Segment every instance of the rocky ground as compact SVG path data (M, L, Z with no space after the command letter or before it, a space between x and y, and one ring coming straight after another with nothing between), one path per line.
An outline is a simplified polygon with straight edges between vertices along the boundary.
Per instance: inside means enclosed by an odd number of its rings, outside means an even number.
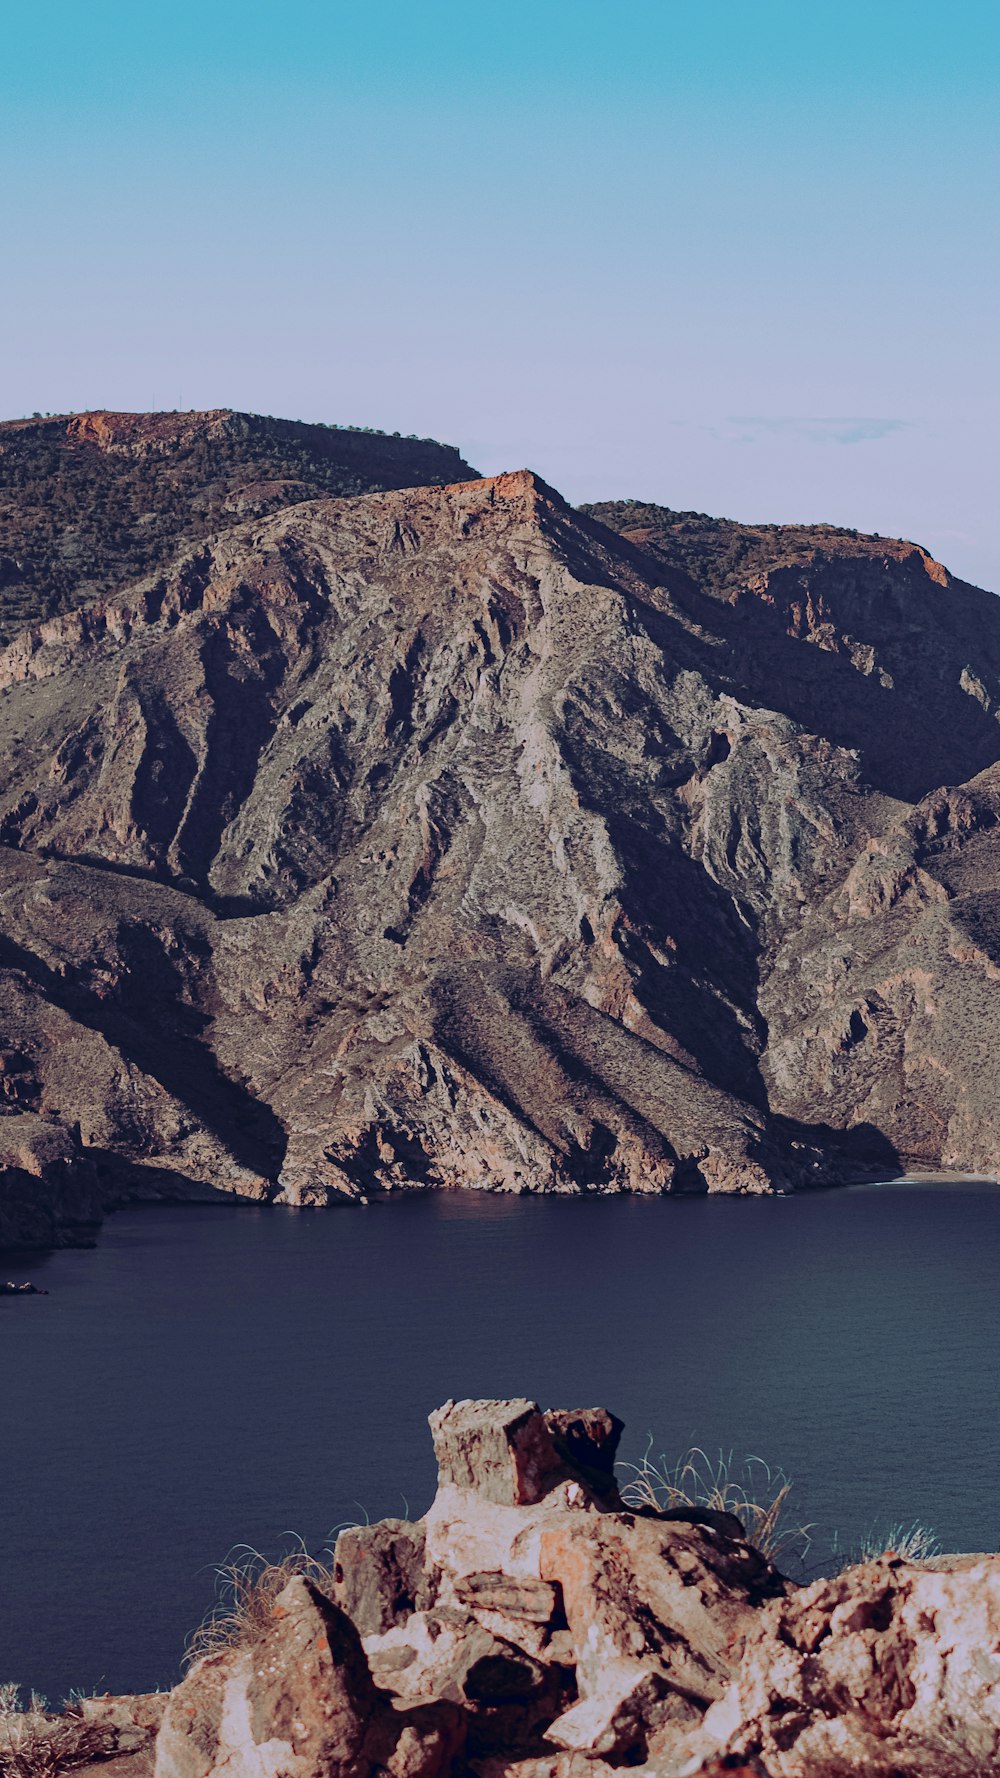
M90 416L0 430L8 518L22 551L49 493L48 543L31 558L60 607L0 650L0 1133L12 1158L0 1184L0 1245L79 1239L107 1207L134 1195L234 1193L289 1205L323 1205L416 1186L542 1191L770 1191L926 1166L994 1172L1000 1145L994 1078L1000 962L1000 606L909 544L821 528L744 527L627 503L576 513L530 472L416 487L467 469L445 446L301 428L239 416ZM72 566L87 489L113 489L86 512L94 574ZM301 470L259 494L264 449ZM132 547L146 499L156 520L144 573Z
M831 1579L796 1588L748 1541L740 1521L720 1511L628 1509L617 1491L613 1465L621 1424L604 1409L545 1412L523 1401L449 1403L430 1417L440 1472L436 1499L420 1523L392 1520L342 1531L331 1572L291 1576L220 1636L168 1696L85 1700L60 1717L34 1711L0 1717L0 1771L8 1778L75 1769L96 1778L608 1778L626 1769L659 1778L740 1773L751 1778L979 1778L1000 1768L1000 1556L968 1556L912 1564L890 1553Z

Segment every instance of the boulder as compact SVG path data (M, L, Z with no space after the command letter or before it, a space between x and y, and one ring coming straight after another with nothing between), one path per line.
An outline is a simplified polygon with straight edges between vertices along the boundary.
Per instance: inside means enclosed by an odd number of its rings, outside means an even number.
M613 1466L623 1423L605 1409L555 1410L543 1414L535 1402L522 1398L505 1401L450 1401L429 1417L438 1465L439 1487L451 1486L476 1493L497 1505L518 1506L537 1504L562 1482L578 1482L601 1500L618 1499Z
M580 1410L546 1410L544 1417L556 1451L568 1474L585 1481L597 1498L607 1505L618 1503L618 1493L614 1467L624 1423L604 1407Z
M704 1727L729 1755L758 1756L776 1778L978 1778L1000 1769L1000 1556L954 1560L950 1568L909 1564L889 1555L793 1592L769 1606L749 1628L740 1673L723 1700L708 1712Z
M474 1492L496 1505L519 1506L539 1502L565 1475L546 1420L535 1403L524 1398L506 1401L450 1401L429 1416L440 1484Z
M348 1619L301 1576L288 1581L274 1605L272 1621L261 1638L203 1656L171 1695L157 1742L156 1778L204 1778L225 1768L229 1778L276 1778L279 1772L290 1778L366 1778L372 1763L365 1749L375 1711L375 1690L356 1632Z
M334 1557L335 1598L362 1636L382 1633L405 1621L410 1613L429 1604L434 1592L433 1576L425 1571L425 1528L394 1518L372 1524L347 1527L338 1537Z
M762 1601L783 1592L784 1584L770 1564L744 1540L714 1527L623 1513L580 1515L543 1529L538 1547L540 1576L559 1586L574 1652L578 1702L548 1728L548 1739L567 1750L617 1758L645 1754L651 1733L676 1729L678 1736L697 1727L707 1706L722 1696L739 1660L743 1641Z
M170 1697L157 1742L155 1778L265 1778L366 1778L377 1766L400 1778L441 1778L459 1747L462 1727L456 1713L441 1710L399 1714L375 1687L356 1630L344 1613L303 1577L290 1579L274 1604L272 1621L260 1638L203 1657Z

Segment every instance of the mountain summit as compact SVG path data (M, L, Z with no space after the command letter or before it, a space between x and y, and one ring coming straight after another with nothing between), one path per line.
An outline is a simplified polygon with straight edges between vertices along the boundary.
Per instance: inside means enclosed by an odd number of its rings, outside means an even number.
M124 1195L220 1188L286 1203L317 1204L417 1185L519 1190L768 1191L921 1165L993 1170L1000 1145L991 1060L997 1044L1000 605L909 544L822 528L744 527L625 502L577 513L529 471L477 480L446 446L227 415L66 417L0 428L7 536L34 567L20 584L49 616L22 629L0 654L0 962L3 980L7 1238L36 1240ZM99 457L114 514L148 503L153 563L140 562L134 530L84 498ZM53 1133L75 1124L92 1181L91 1208L61 1198L72 1170ZM81 579L45 577L82 525L90 565ZM286 466L298 450L302 477L259 476L263 439ZM323 466L368 488L318 486ZM88 575L106 590L80 603Z

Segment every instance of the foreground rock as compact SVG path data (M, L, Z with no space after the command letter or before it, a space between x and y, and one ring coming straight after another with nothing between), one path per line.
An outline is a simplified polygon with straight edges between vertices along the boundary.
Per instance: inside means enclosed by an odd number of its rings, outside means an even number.
M7 438L0 476L29 452L25 526L68 488L87 518L94 598L73 568L58 610L17 633L0 653L0 982L5 1007L0 1112L79 1118L83 1144L100 1163L101 1201L205 1188L297 1205L339 1204L416 1185L530 1191L772 1191L897 1170L908 1162L993 1172L1000 1152L1000 1112L987 1059L1000 1044L1000 606L910 545L830 530L720 528L679 515L601 508L616 530L574 511L530 472L423 487L465 468L441 447L331 433L286 439L235 416L101 416L49 422ZM236 485L247 450L308 454L316 473ZM108 535L88 493L95 478L151 516L148 558L109 493Z
M156 1778L205 1778L221 1772L237 1778L366 1778L376 1767L398 1778L443 1778L463 1742L460 1713L447 1707L394 1712L375 1689L357 1631L346 1616L302 1577L291 1579L275 1601L270 1627L242 1647L204 1657L169 1699L156 1745Z
M484 1771L532 1760L552 1775L644 1762L654 1750L662 1770L678 1769L700 1749L701 1718L733 1679L744 1640L764 1602L784 1596L785 1582L747 1542L739 1522L719 1513L641 1517L622 1508L612 1466L622 1425L602 1409L543 1415L533 1402L523 1401L450 1403L431 1418L440 1480L433 1507L419 1525L398 1521L348 1529L338 1540L330 1598L300 1577L287 1584L264 1631L200 1660L170 1698L157 1743L156 1778L261 1778L282 1771L294 1778L366 1778L377 1766L405 1778L437 1778L459 1758Z
M436 1498L423 1520L351 1527L339 1539L331 1575L294 1575L260 1597L272 1600L197 1662L168 1698L85 1700L71 1716L7 1718L22 1754L34 1742L51 1772L87 1765L108 1778L155 1778L186 1778L606 1778L623 1769L662 1778L982 1778L1000 1768L1000 1556L940 1558L922 1566L888 1555L807 1587L793 1587L747 1540L739 1521L720 1511L627 1509L616 1492L613 1465L621 1424L603 1409L543 1413L529 1400L448 1403L430 1418L440 1470ZM0 1771L25 1778L30 1767L3 1758Z
M724 1700L709 1712L705 1727L732 1751L758 1756L776 1778L900 1778L974 1778L1000 1770L1000 1557L957 1559L948 1571L927 1571L888 1556L795 1593L761 1613L750 1632L738 1676Z

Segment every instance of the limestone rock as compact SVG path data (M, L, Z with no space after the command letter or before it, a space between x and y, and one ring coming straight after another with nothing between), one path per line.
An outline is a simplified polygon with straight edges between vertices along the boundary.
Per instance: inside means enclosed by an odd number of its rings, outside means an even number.
M376 1682L404 1704L448 1698L470 1713L470 1747L544 1748L546 1742L568 1755L636 1764L653 1743L677 1765L694 1749L707 1706L721 1698L738 1665L744 1636L761 1603L783 1592L784 1582L748 1543L738 1522L698 1524L699 1513L638 1515L622 1508L610 1464L622 1424L604 1410L542 1412L527 1399L450 1403L430 1417L440 1471L438 1493L424 1521L424 1559L433 1596L428 1605L362 1637ZM337 1574L351 1560L351 1546L337 1545ZM355 1587L368 1623L372 1621L366 1585ZM364 1533L356 1546L364 1565L369 1543ZM587 1474L603 1481L599 1490L587 1485Z
M899 1778L979 1778L1000 1768L1000 1557L990 1556L927 1569L889 1556L790 1594L761 1613L749 1631L739 1676L723 1700L706 1715L705 1730L722 1738L727 1752L760 1757L775 1778Z
M335 1600L363 1637L387 1631L430 1602L435 1591L433 1575L428 1575L424 1567L425 1537L423 1527L398 1520L386 1520L375 1523L348 1527L339 1533L335 1554Z
M375 1690L354 1629L303 1578L290 1580L276 1602L273 1624L259 1641L209 1654L196 1663L184 1681L171 1695L157 1742L156 1778L204 1778L223 1769L240 1778L271 1778L280 1770L295 1778L329 1773L331 1778L367 1778L371 1763L365 1751L375 1707Z
M442 1778L461 1743L461 1724L455 1713L442 1710L397 1714L376 1690L356 1631L344 1614L303 1578L292 1578L276 1599L272 1624L260 1639L203 1657L171 1695L156 1743L155 1778L207 1778L225 1773L227 1778L354 1778L366 1778L378 1766L398 1778Z
M610 1512L600 1517L580 1516L543 1530L538 1547L541 1577L558 1584L575 1653L579 1702L549 1727L547 1737L566 1749L620 1759L636 1750L645 1752L650 1735L668 1724L680 1730L696 1728L706 1707L723 1694L758 1606L783 1588L772 1567L739 1536L734 1538L711 1527Z
M430 1416L440 1486L471 1490L495 1504L511 1506L537 1503L561 1483L578 1483L605 1499L615 1497L614 1462L623 1423L604 1409L541 1411L535 1403L523 1399L506 1402L490 1401L449 1402Z

